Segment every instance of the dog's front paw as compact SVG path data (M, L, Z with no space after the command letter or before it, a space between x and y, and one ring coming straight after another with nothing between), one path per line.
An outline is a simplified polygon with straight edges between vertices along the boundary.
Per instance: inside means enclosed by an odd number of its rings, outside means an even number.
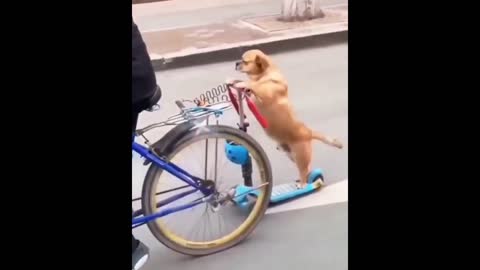
M225 84L230 85L236 85L234 84L238 83L243 81L236 79L232 79L228 78L225 80Z
M241 81L239 82L234 83L234 87L238 88L242 88L243 89L247 88L247 86L246 82Z
M195 100L194 102L197 106L198 107L203 107L207 105L205 101L203 100Z
M233 85L237 80L231 78L227 78L225 81L226 84L229 85Z

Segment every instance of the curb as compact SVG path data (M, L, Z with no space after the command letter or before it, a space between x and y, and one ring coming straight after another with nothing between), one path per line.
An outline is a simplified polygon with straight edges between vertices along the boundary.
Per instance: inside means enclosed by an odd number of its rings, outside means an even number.
M215 62L228 61L239 59L243 52L254 47L262 50L270 54L284 51L293 50L315 46L323 46L335 43L344 42L348 41L348 25L341 24L338 28L327 31L318 31L312 30L299 33L295 33L288 35L282 35L246 42L237 43L185 52L179 52L163 55L165 56L151 55L152 65L156 71L179 68L189 66L201 65ZM298 41L305 41L309 39L308 43Z

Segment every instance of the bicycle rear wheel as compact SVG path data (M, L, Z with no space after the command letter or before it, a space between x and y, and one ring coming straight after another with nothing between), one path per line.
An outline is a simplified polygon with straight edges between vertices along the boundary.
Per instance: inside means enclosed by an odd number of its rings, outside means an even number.
M256 175L255 179L258 183L260 194L248 212L242 212L246 219L230 230L226 229L227 233L213 236L207 239L198 240L198 236L175 232L178 228L188 225L188 221L171 227L165 218L159 218L148 223L149 229L156 238L167 247L180 253L196 256L209 255L229 248L239 243L249 236L264 215L269 203L273 183L270 163L263 149L253 138L243 131L228 126L216 125L195 128L182 134L176 139L173 147L168 147L169 150L163 152L164 157L190 173L190 166L179 165L175 159L182 157L181 151L197 144L206 145L201 141L212 142L217 142L222 139L241 145L247 149L252 161L256 166ZM169 175L168 173L164 174L162 169L153 164L149 168L144 181L142 193L142 207L146 216L161 210L162 206L157 207L158 201L158 192L157 187L162 181L162 175ZM203 215L213 213L217 211L211 204L206 204L198 206ZM236 165L237 170L232 170L239 174L235 176L228 176L229 180L238 178L238 184L244 184L240 168ZM240 211L240 207L234 206L222 208L223 214L227 211ZM215 181L209 180L215 183L215 188L219 190L220 181L216 181L217 173L215 172ZM201 226L198 224L191 224L194 229ZM224 155L222 146L214 148L221 148L220 153ZM208 226L204 224L204 230L209 231ZM188 161L188 165L192 164L198 161ZM228 165L215 166L215 170L220 166L222 168ZM187 209L184 215L190 215ZM192 159L199 160L198 155ZM176 179L177 183L184 183ZM212 220L208 216L208 223ZM172 216L178 214L173 212Z

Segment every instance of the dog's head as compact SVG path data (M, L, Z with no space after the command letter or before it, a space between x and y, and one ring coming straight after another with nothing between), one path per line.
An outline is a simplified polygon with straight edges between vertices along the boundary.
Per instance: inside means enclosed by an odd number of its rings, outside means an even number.
M267 69L272 65L270 58L261 51L259 50L249 50L242 55L242 60L235 63L235 70L251 75L255 75L263 73Z

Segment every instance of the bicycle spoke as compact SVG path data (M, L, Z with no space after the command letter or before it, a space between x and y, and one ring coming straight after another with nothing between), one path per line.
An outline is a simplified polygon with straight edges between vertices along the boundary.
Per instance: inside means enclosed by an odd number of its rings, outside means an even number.
M168 190L159 192L156 193L155 196L162 195L162 194L166 194L166 193L175 191L189 187L191 186L189 185L186 185L182 186ZM141 197L137 197L139 198L132 199L132 202L136 201L141 200Z
M199 208L197 207L192 207L187 210L189 211L181 211L176 215L180 215L186 217L190 217L195 210ZM195 199L189 202L185 203L182 201L185 201L184 198L177 200L181 203L179 204L187 204L194 203L205 198L207 196L202 196L202 197ZM171 223L169 218L165 220L165 224L168 228L169 223L170 225ZM185 235L183 232L182 235L184 238L185 236L189 237L189 235ZM174 228L179 226L175 226L176 222L172 227ZM185 222L180 222L180 226L182 223L185 224Z
M220 190L222 187L223 181L220 179L223 179L223 176L222 171L220 171L217 176L217 180L216 187L217 185L217 190ZM226 163L227 165L228 160L227 158L223 158L223 162L222 163L219 167L221 168L225 168Z
M201 175L202 171L203 171L202 167L203 166L196 161L194 162L189 162L189 166L192 166L193 164L194 168L192 169L188 169L192 172L189 172L193 175ZM203 155L202 152L204 151L199 147L202 145L198 144L196 144L191 146L193 149L192 150L193 154L187 155L184 156L191 157L199 157ZM189 161L192 159L188 159Z
M214 167L215 165L214 172L214 182L216 185L217 181L217 173L218 167L217 169L218 155L218 138L215 138L215 157L214 161L215 163ZM218 119L216 122L217 126L218 124Z
M190 236L190 235L194 238L192 239L196 240L195 235L195 234L192 235L192 231L196 228L197 228L201 220L201 216L200 219L199 217L190 231L188 235ZM199 230L195 231L195 232L199 232L197 231Z
M209 239L207 236L207 234L210 228L210 226L208 226L208 216L209 214L208 209L205 216L206 218L204 219L205 223L204 221L205 227L205 233L203 235L202 241L206 241L204 240Z
M224 235L223 234L221 223L222 219L220 218L220 214L221 208L217 213L218 222L219 232L220 230L220 235Z
M207 174L208 160L208 139L206 139L205 146L205 167L204 180L208 179L207 178ZM206 123L208 127L209 122L209 118L207 118L207 122Z
M232 223L230 219L227 219L227 222L223 214L223 212L224 208L222 209L218 212L219 217L221 217L221 219L223 222L224 226L223 227L227 230L225 231L230 232L230 228L232 227Z
M211 213L212 209L209 209L211 210L207 212L207 222L208 226L209 238L206 238L210 240L215 238L213 238L212 228L211 219Z
M205 223L206 223L205 219L203 219L204 231L203 236L207 235L206 234L206 230L207 228ZM207 204L206 209L202 216L204 217L205 215L206 212L207 214L208 210L208 206ZM203 239L205 239L204 237Z

